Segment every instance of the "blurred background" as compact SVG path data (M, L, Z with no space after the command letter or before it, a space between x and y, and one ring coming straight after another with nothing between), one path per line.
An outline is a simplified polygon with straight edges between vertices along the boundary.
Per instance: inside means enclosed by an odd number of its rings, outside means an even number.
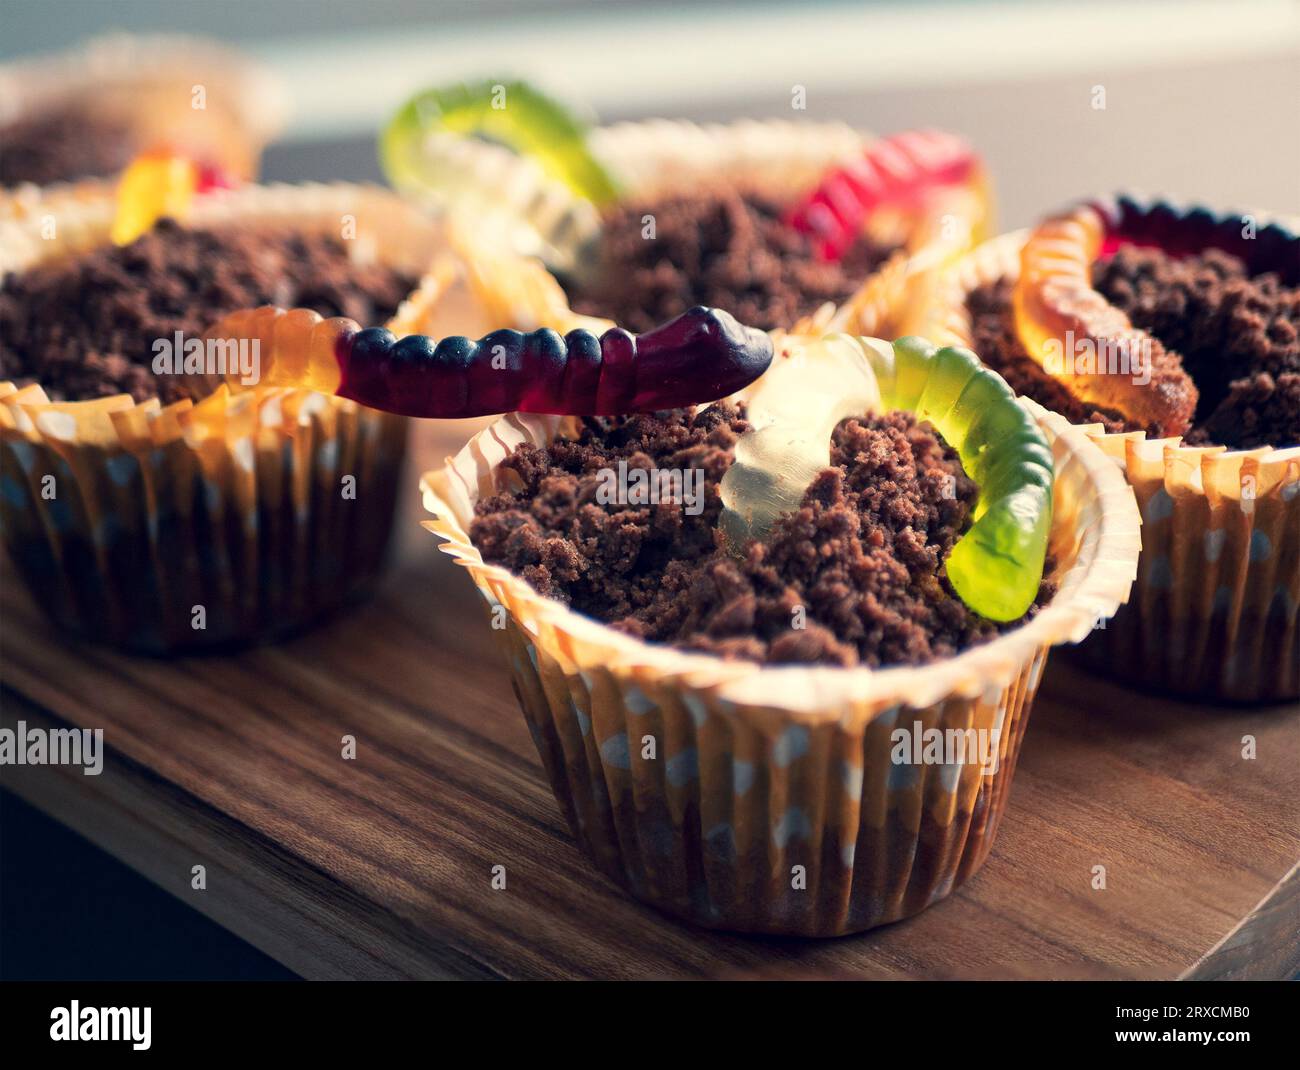
M1149 2L881 2L717 0L689 3L557 0L0 0L0 60L57 49L108 30L199 32L235 43L269 64L287 84L296 111L287 136L266 158L268 178L379 179L373 140L376 127L413 90L463 77L525 77L555 92L604 121L668 114L702 120L746 115L839 119L881 133L916 125L940 125L965 133L986 156L996 179L1003 225L1019 227L1079 196L1123 188L1201 200L1223 209L1251 207L1294 213L1300 205L1300 6L1289 0ZM805 89L806 110L791 110L795 86Z

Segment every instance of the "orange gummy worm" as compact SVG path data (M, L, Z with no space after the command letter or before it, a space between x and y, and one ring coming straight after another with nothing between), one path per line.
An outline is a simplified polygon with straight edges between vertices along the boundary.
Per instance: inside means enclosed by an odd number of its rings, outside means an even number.
M258 370L256 382L264 386L307 389L327 394L336 393L341 380L339 360L340 340L356 334L361 328L355 321L342 317L325 319L310 309L283 310L272 305L232 313L210 328L204 336L205 346L252 344ZM227 370L224 375L215 375L216 381L225 381L233 387L251 385L240 378L237 370ZM227 361L227 368L237 369L237 362Z
M1094 208L1085 206L1039 224L1021 251L1021 272L1013 291L1014 322L1020 339L1030 356L1084 401L1119 411L1131 423L1165 437L1187 432L1198 400L1197 390L1178 359L1147 333L1134 327L1125 313L1109 304L1091 285L1091 266L1100 253L1106 236L1106 221Z

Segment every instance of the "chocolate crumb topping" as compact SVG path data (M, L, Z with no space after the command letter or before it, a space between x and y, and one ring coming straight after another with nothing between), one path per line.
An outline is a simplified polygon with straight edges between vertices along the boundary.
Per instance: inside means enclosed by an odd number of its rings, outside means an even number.
M637 638L728 658L844 666L921 665L994 637L1009 627L984 620L966 607L946 583L942 561L970 522L977 489L931 426L899 412L842 421L833 434L830 464L810 486L800 509L778 519L767 542L751 542L739 558L728 552L716 530L721 508L718 484L732 460L736 440L748 428L741 408L720 404L695 412L682 410L612 419L589 419L576 440L557 440L548 447L521 446L501 464L520 485L479 502L469 534L487 561L505 566L543 593ZM697 516L673 501L646 505L601 504L601 472L616 468L621 459L632 469L702 469L705 501ZM1044 581L1038 605L1051 599L1055 584Z
M23 117L0 127L0 186L15 186L25 182L42 185L111 175L125 167L134 153L134 141L130 127L122 121L78 108L64 108Z
M1242 449L1300 444L1300 288L1284 288L1275 273L1250 277L1242 260L1214 248L1194 257L1179 260L1157 249L1125 247L1093 266L1093 286L1140 327L1178 353L1201 394L1189 441L1197 445L1214 443Z
M763 329L788 328L827 302L844 302L897 248L861 238L838 263L818 260L809 239L782 221L784 205L769 195L722 186L655 199L641 199L620 204L605 219L596 260L599 267L588 276L567 280L567 287L575 311L609 318L631 331L642 332L699 304L727 310L743 323ZM653 216L655 238L644 237L645 216Z
M348 316L368 327L386 322L418 281L383 264L361 264L350 258L346 243L331 236L282 230L208 230L187 228L171 220L161 220L154 229L126 247L104 246L73 260L53 262L7 276L0 287L0 379L40 383L53 400L84 400L126 392L139 402L157 396L166 404L191 396L189 385L179 376L156 377L152 370L155 340L172 339L176 331L195 338L230 312L266 304L310 308L324 316Z

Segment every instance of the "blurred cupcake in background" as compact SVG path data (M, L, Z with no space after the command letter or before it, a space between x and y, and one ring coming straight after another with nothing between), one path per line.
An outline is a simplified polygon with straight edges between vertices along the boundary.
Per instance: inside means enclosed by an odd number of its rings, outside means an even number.
M441 227L387 191L352 185L255 186L195 192L196 164L179 158L149 156L132 163L115 197L109 190L43 205L29 218L0 221L3 279L0 289L0 511L6 548L35 598L58 623L83 636L156 653L267 639L289 633L368 589L380 571L390 531L406 440L406 420L319 393L258 387L255 362L244 385L204 393L181 367L186 345L231 311L267 304L300 306L405 333L433 325L449 249ZM190 174L185 197L167 182ZM177 218L152 218L164 206Z
M723 308L751 326L806 333L827 329L893 331L907 319L907 298L920 295L915 277L982 236L991 222L987 185L980 161L960 139L935 131L914 131L879 140L843 125L772 120L703 125L665 119L589 129L560 105L522 83L485 83L422 92L404 106L381 137L381 161L396 189L418 201L471 218L477 235L495 231L509 247L541 258L559 281L572 310L640 332L698 305ZM886 304L898 323L877 315Z
M0 187L39 186L113 177L142 151L167 148L243 180L255 177L262 149L283 128L287 107L284 91L262 67L233 50L200 38L164 35L117 35L96 39L66 52L0 65Z
M1143 555L1132 602L1079 651L1095 670L1144 686L1216 701L1276 702L1300 697L1300 232L1294 224L1255 213L1228 214L1124 197L1087 203L1029 230L999 237L969 254L944 278L926 329L937 338L971 346L1018 391L1084 427L1123 468L1143 510Z

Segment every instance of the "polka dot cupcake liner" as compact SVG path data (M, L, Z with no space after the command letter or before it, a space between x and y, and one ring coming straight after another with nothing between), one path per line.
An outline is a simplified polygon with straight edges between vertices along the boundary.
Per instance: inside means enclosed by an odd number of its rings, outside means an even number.
M1231 703L1278 702L1300 698L1300 447L1238 451L1182 445L1180 438L1148 439L1143 432L1108 434L1095 425L1082 428L1125 474L1143 513L1143 548L1132 598L1127 606L1079 648L1079 657L1094 671L1140 686L1204 700ZM966 296L979 286L1020 274L1020 252L1030 232L1020 230L986 242L943 274L937 299L921 332L942 344L972 344Z
M485 563L467 534L477 500L495 492L499 464L520 443L544 444L577 430L572 420L514 415L499 420L423 481L426 508L437 517L426 525L475 580L509 668L515 690L559 804L580 846L604 873L647 903L706 927L832 937L910 916L946 896L985 862L1002 816L1034 695L1051 645L1081 640L1128 596L1139 547L1137 508L1117 468L1077 429L1028 402L1054 449L1057 475L1051 547L1059 593L1030 623L956 657L925 666L879 670L757 665L640 642L547 599L505 569ZM934 728L992 742L987 763L898 761L896 731L916 741Z
M260 388L232 394L225 387L196 403L135 403L126 395L72 403L51 403L41 386L0 383L0 530L10 558L35 598L58 624L82 636L153 654L272 639L291 632L359 595L376 580L385 557L403 465L407 421L318 393ZM355 221L354 256L383 258L424 281L388 325L400 333L437 327L468 313L442 309L440 300L454 271L443 230L400 200L377 188L343 185L249 186L198 200L187 222L196 226L280 226L337 233L345 216ZM9 272L106 244L115 206L107 186L99 196L55 197L27 218L0 218L0 270ZM45 240L42 217L55 215L57 240Z

